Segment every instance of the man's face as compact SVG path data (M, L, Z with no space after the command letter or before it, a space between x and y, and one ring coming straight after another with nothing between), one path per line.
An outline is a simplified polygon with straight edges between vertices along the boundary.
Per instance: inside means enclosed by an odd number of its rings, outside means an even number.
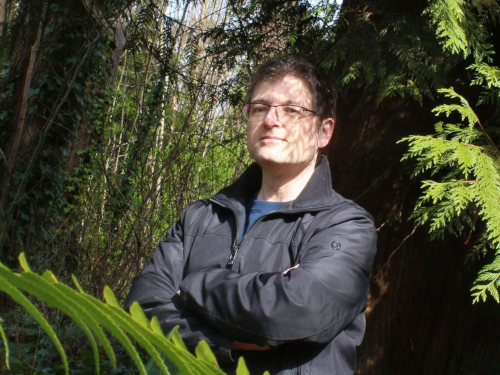
M318 148L326 146L331 136L331 131L318 130L319 120L313 113L305 112L303 117L299 123L291 124L282 123L278 120L275 108L271 108L265 118L261 121L247 121L247 145L251 157L261 166L281 164L286 165L306 165L315 161L317 154ZM314 111L312 94L306 82L299 78L288 75L271 81L262 81L255 86L250 102L271 105L291 104L300 106Z

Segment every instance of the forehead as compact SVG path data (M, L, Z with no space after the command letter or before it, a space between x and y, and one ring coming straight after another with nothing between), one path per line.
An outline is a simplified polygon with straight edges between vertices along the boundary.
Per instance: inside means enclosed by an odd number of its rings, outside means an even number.
M291 75L282 76L270 79L265 79L257 83L253 91L251 101L262 101L271 104L296 104L304 106L312 105L313 100L313 96L308 83L302 79Z

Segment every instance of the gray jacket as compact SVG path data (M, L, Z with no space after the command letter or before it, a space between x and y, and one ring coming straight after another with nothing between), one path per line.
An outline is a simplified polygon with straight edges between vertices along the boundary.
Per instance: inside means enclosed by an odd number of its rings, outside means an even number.
M149 316L157 315L166 333L179 324L181 335L188 346L194 346L203 338L213 347L222 368L229 372L234 370L234 359L242 354L252 374L262 374L266 369L272 374L353 374L356 363L356 346L361 343L365 329L365 307L377 237L372 217L357 205L332 191L328 160L321 156L313 176L297 199L288 203L279 210L262 217L247 231L239 246L237 237L244 222L246 201L261 185L261 169L254 163L236 182L209 199L195 202L184 211L179 221L169 230L167 239L160 243L150 262L135 280L126 302L126 307L138 300ZM270 346L272 350L236 352L230 350L232 340ZM283 276L283 271L297 264L301 266ZM180 289L180 297L175 294Z

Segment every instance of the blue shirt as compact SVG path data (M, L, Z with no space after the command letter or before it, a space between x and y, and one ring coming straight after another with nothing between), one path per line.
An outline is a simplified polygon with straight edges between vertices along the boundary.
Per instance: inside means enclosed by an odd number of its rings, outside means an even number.
M257 194L255 194L247 201L246 206L246 212L245 223L241 231L238 243L239 246L245 234L248 230L258 219L267 214L278 210L282 207L289 202L273 202L262 200L256 199Z

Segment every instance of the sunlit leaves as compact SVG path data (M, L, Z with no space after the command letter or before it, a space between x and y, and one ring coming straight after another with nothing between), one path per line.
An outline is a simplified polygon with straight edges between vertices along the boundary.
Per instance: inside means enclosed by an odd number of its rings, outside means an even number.
M489 34L481 21L481 17L487 10L492 8L487 0L473 2L477 11L473 10L470 2L462 0L433 0L424 13L431 18L431 22L435 25L437 34L441 41L445 50L449 50L454 54L461 54L465 58L473 53L476 60L480 60L485 59L490 60L494 52L492 44L488 42ZM479 10L479 16L476 15Z
M36 319L55 345L61 355L66 375L69 371L66 354L61 343L50 325L40 312L24 294L28 294L67 314L85 333L92 344L95 358L95 371L99 374L99 353L97 343L101 344L112 365L117 366L113 350L103 330L115 338L127 351L141 374L146 374L146 368L136 346L142 347L155 362L155 367L161 374L207 374L220 375L224 373L216 366L215 358L206 344L201 344L196 350L198 359L188 352L178 333L174 331L169 337L164 337L156 317L149 321L137 303L132 306L130 315L119 307L112 291L108 287L105 292L106 304L83 292L79 284L75 290L62 283L48 270L42 276L32 272L23 254L19 258L24 272L15 273L0 263L0 290L8 294ZM5 346L8 357L8 343L4 330L0 328L0 336ZM172 367L167 369L166 361Z
M496 250L496 259L481 271L472 290L475 302L486 299L488 293L499 303L498 289L500 282L500 152L487 133L491 130L478 127L479 119L466 100L452 89L441 90L447 98L457 100L459 104L447 104L436 107L434 113L449 116L457 113L464 124L445 124L441 122L436 125L436 134L432 136L412 136L402 139L410 146L403 160L412 158L416 162L413 174L417 176L427 171L438 180L427 180L422 183L423 194L419 199L411 217L421 224L430 223L429 229L433 237L442 237L446 230L458 236L467 226L477 231L482 241L482 248L487 247ZM484 224L484 230L475 222L479 218Z

